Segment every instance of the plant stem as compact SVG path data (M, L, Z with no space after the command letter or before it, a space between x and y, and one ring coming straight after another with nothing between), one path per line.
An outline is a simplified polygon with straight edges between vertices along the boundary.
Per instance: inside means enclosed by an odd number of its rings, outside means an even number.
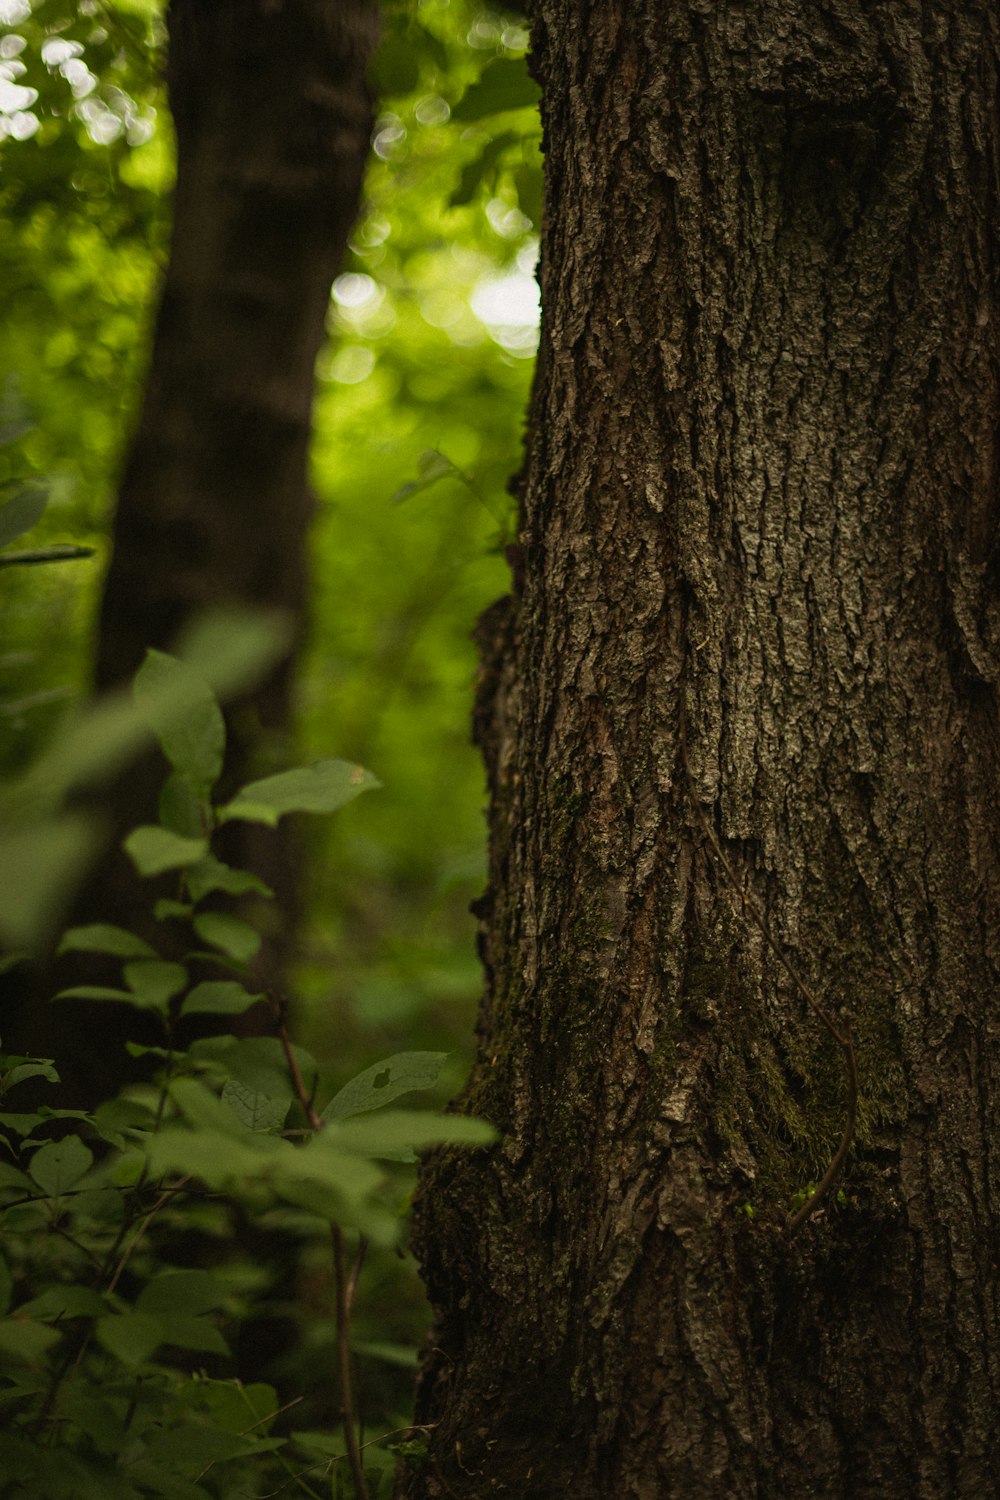
M350 1319L351 1305L364 1251L364 1240L350 1276L347 1271L343 1231L337 1223L331 1223L331 1228L335 1289L335 1325L342 1426L348 1459L357 1500L370 1500L358 1439L350 1356ZM296 1097L313 1132L322 1130L323 1122L306 1087L285 1023L284 1006L270 993L268 998Z

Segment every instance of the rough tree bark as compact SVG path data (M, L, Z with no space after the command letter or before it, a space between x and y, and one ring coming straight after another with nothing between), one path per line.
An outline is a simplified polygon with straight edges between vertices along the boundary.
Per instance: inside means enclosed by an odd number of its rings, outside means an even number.
M422 1372L417 1419L430 1428L430 1461L400 1478L400 1495L602 1500L716 1500L726 1497L978 1500L996 1489L1000 1376L996 1246L1000 1136L997 987L1000 952L998 483L1000 167L1000 14L991 0L629 0L535 0L534 65L544 93L547 193L542 255L543 335L523 486L524 592L481 622L486 654L477 722L491 787L491 875L481 910L486 982L477 1062L462 1104L500 1126L503 1144L480 1156L438 1155L424 1173L416 1238L437 1320ZM797 991L723 871L719 850L835 1023L853 1025L861 1104L843 1186L791 1237L788 1207L834 1156L849 1102L843 1055Z
M307 475L315 360L325 332L329 293L357 213L370 136L373 106L365 74L378 30L378 0L171 0L167 14L169 99L178 143L173 230L141 416L124 466L100 617L96 685L103 690L131 677L149 646L167 648L189 616L209 606L232 604L282 609L301 627L305 607L307 530L312 504ZM123 833L154 815L165 763L156 755L137 764L111 791L112 851L76 916L140 924L145 899L116 844ZM293 658L291 654L228 715L227 779L232 787L258 768L262 736L287 755ZM67 1085L103 1097L119 1065L101 1018L80 1006L72 1017L61 1016L55 1038ZM276 891L286 921L294 911L296 884L285 833L240 827L232 835L231 859L255 869ZM281 975L288 931L268 931L257 978L274 983Z

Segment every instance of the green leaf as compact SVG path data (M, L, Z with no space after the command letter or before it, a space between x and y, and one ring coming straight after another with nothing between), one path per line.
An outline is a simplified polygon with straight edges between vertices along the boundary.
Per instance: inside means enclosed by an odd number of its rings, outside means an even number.
M221 1098L233 1111L244 1126L251 1131L272 1134L282 1129L290 1107L290 1099L276 1100L250 1089L233 1079L228 1079L223 1088Z
M186 626L175 646L175 655L195 669L222 701L259 680L266 671L289 652L295 634L295 622L290 612L273 609L265 610L226 605L203 613Z
M149 877L197 863L206 856L208 845L206 839L193 839L180 836L160 827L148 825L135 829L124 841L123 846L141 875Z
M148 1313L129 1312L119 1315L111 1315L98 1319L95 1326L96 1337L103 1347L126 1366L134 1367L147 1361L168 1335L161 1319Z
M359 1074L341 1089L327 1105L320 1117L325 1121L338 1120L387 1105L405 1093L431 1088L436 1084L447 1054L431 1052L408 1052L394 1055Z
M41 1323L18 1316L0 1319L0 1353L15 1361L31 1365L37 1365L43 1362L48 1351L60 1339L60 1332Z
M180 964L161 961L139 960L124 964L123 972L125 980L138 1006L165 1014L169 1007L169 1001L186 987L188 980L187 970Z
M57 1196L73 1188L87 1172L93 1163L93 1154L76 1135L70 1135L59 1141L49 1143L39 1149L32 1157L29 1168L30 1175L48 1196Z
M101 1316L108 1310L100 1295L91 1288L72 1284L50 1286L28 1302L24 1303L17 1309L18 1315L25 1315L41 1319L81 1316Z
M250 994L242 985L234 981L205 981L196 985L185 998L180 1009L181 1016L195 1013L228 1015L239 1014L264 998L263 994Z
M102 986L81 985L68 988L58 992L52 1000L74 999L72 998L120 1002L119 1003L137 1004L137 998L131 991Z
M0 547L4 547L34 527L41 518L46 508L47 498L45 491L33 486L22 490L0 507Z
M15 799L22 807L51 808L71 787L109 780L149 741L150 729L138 711L130 689L108 694L80 714L76 721L61 727L60 733L15 789ZM177 654L194 668L215 693L222 698L248 685L287 650L291 637L291 618L285 614L226 610L207 613L190 624ZM154 712L167 715L174 711L173 694L179 684L161 682ZM0 843L0 868L8 869ZM5 931L0 920L0 936Z
M429 449L421 452L417 464L419 479L406 483L396 490L391 497L393 503L398 504L409 498L430 488L439 481L448 477L453 477L466 484L466 477L450 458L438 449Z
M3 871L3 882L0 894L0 941L11 947L33 948L42 943L55 925L92 856L98 839L98 825L94 819L82 814L68 814L24 827L9 829L0 834L0 867Z
M495 177L499 158L509 147L520 146L523 138L518 132L504 131L485 143L479 153L462 167L458 184L448 200L450 207L464 206L472 201L482 182Z
M273 892L259 878L247 871L231 868L210 854L188 870L186 877L188 889L193 901L198 903L214 890L235 896L251 893L259 894L267 898L273 897Z
M542 93L530 75L525 58L499 58L487 64L480 78L471 84L452 110L452 118L462 122L477 121L499 113L530 106L538 106Z
M0 1077L0 1093L5 1094L17 1084L35 1077L42 1077L52 1083L60 1082L58 1073L49 1060L33 1059L18 1064L10 1068L8 1072Z
M215 1064L229 1076L252 1090L276 1099L292 1098L294 1092L289 1078L287 1062L280 1041L274 1037L237 1038L227 1036L198 1039L189 1050L193 1060ZM319 1067L314 1058L302 1048L294 1046L293 1051L307 1088L313 1089Z
M170 920L186 920L192 915L193 905L168 898L161 898L154 905L154 917L159 922Z
M122 958L158 958L156 952L148 943L131 933L115 925L98 923L72 928L65 932L58 946L57 953L62 954L66 952L98 952Z
M367 1356L398 1367L411 1369L416 1367L418 1362L418 1351L411 1347L383 1341L352 1341L352 1348L355 1353Z
M0 556L0 568L14 566L38 565L89 558L95 555L95 548L71 544L55 544L46 547L2 552Z
M212 1091L199 1081L191 1078L179 1078L172 1081L169 1087L170 1095L186 1119L197 1129L215 1130L240 1139L245 1138L245 1132L230 1109Z
M218 1329L208 1319L178 1313L175 1309L165 1324L167 1331L166 1342L178 1348L198 1352L217 1354L225 1356L230 1354L229 1346Z
M229 1297L229 1288L207 1271L195 1269L164 1272L148 1282L137 1298L135 1305L137 1311L167 1318L180 1313L196 1316L219 1307Z
M196 915L193 921L194 929L201 938L238 962L245 963L253 958L261 946L261 936L254 927L241 919L228 913L206 912Z
M151 648L134 680L134 695L140 712L156 735L167 758L176 771L199 792L207 793L221 773L225 746L225 727L222 713L213 691L193 665Z
M268 1180L275 1169L275 1155L283 1151L295 1153L290 1143L273 1135L251 1134L240 1125L232 1111L225 1109L231 1123L222 1130L200 1125L194 1130L172 1126L161 1130L148 1141L146 1149L151 1169L155 1174L176 1171L197 1177L209 1187L230 1190L243 1180Z
M328 1141L339 1150L375 1158L393 1155L400 1150L420 1150L430 1146L448 1144L474 1146L487 1146L497 1139L497 1131L488 1122L459 1115L442 1115L427 1111L384 1110L370 1115L366 1119L354 1118L332 1124L303 1149L307 1151Z
M197 789L180 772L174 772L166 780L160 792L158 803L158 813L160 825L181 836L196 838L204 836L211 817L211 810L207 801L207 789L204 796L200 796Z
M221 820L239 819L262 822L272 826L284 815L295 812L332 813L362 793L380 786L378 780L362 767L342 760L327 759L310 766L284 772L249 784L240 790L234 799L219 810Z
M25 1173L5 1162L0 1162L0 1190L11 1189L20 1192L35 1192L35 1186Z

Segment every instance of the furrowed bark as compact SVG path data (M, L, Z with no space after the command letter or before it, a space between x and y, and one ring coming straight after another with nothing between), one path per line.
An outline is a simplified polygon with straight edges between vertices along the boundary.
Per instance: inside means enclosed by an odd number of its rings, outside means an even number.
M547 183L541 269L543 329L523 496L524 585L491 645L477 721L491 779L491 885L479 908L486 976L477 1064L460 1103L504 1132L490 1154L439 1153L424 1170L416 1243L437 1318L421 1374L417 1421L431 1425L429 1461L400 1475L399 1495L640 1500L982 1497L995 1487L1000 1369L996 1260L1000 937L997 473L1000 16L985 0L882 3L535 0L534 66L543 88ZM706 835L705 820L773 935L838 1026L850 1022L860 1077L859 1117L841 1190L789 1239L791 1210L834 1157L848 1105L843 1058L744 909Z

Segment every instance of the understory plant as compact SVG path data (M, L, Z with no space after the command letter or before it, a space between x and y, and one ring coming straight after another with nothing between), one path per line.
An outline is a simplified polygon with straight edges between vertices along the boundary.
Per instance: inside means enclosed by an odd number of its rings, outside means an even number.
M154 733L170 765L156 823L134 829L123 843L140 880L173 886L150 900L150 924L141 937L109 920L64 931L60 952L95 956L112 970L110 983L72 985L54 997L58 1006L91 999L127 1007L157 1029L157 1039L128 1045L149 1076L89 1111L59 1108L57 1069L44 1057L0 1056L0 1415L0 1495L6 1500L128 1500L155 1495L170 1500L248 1500L281 1494L371 1497L390 1493L394 1438L405 1453L419 1449L419 1435L408 1430L364 1439L352 1390L351 1310L367 1248L398 1245L416 1152L432 1145L484 1146L494 1134L484 1122L394 1106L403 1095L435 1084L444 1055L418 1052L394 1055L343 1084L325 1101L316 1061L290 1038L283 999L255 986L252 975L261 935L237 903L269 901L271 893L252 873L227 865L214 848L217 832L234 819L272 824L292 812L330 813L378 783L363 768L333 759L252 782L223 803L213 799L226 748L224 720L214 690L191 662L151 651L136 679L131 712ZM326 1252L336 1358L329 1374L331 1423L303 1430L294 1420L300 1394L246 1374L245 1333L273 1288L273 1274L246 1250L263 1236ZM0 843L24 861L32 827L43 845L69 814L38 810L45 780L36 770L6 803L14 819ZM135 737L122 705L72 741L76 777L89 743ZM271 1035L239 1036L227 1029L254 1005L268 1008ZM6 936L33 934L31 907L10 901ZM17 1104L28 1085L51 1088L53 1103ZM214 1030L188 1042L192 1024Z

